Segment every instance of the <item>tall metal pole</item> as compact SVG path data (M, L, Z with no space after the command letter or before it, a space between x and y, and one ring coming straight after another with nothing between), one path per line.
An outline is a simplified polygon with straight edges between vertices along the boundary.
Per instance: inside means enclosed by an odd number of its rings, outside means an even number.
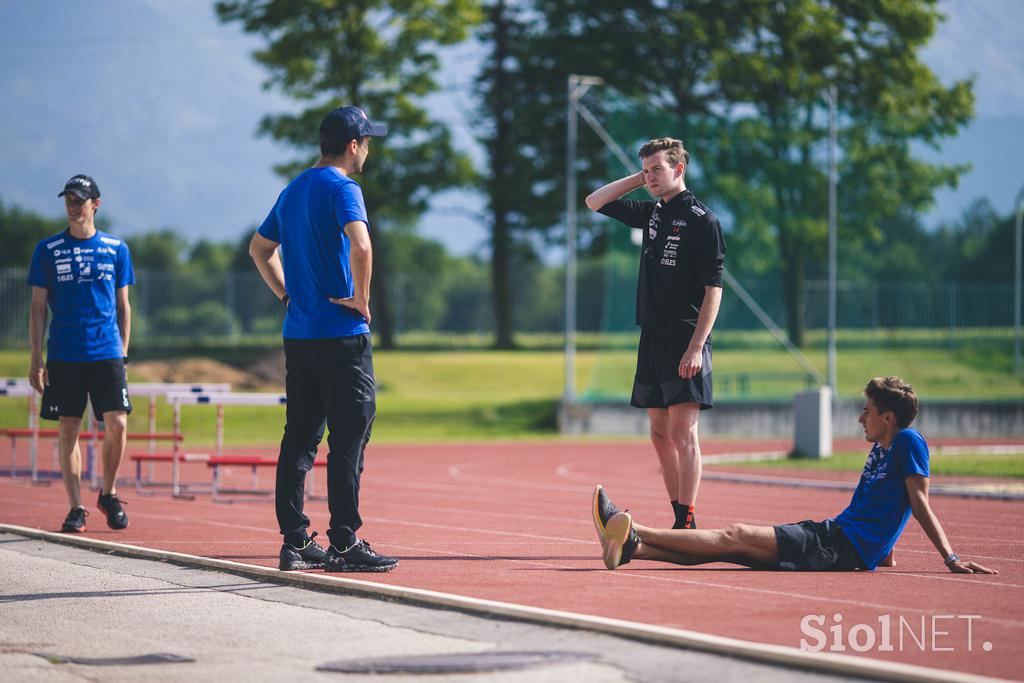
M837 107L837 88L833 85L828 88L829 125L828 165L829 169L828 200L828 304L827 375L834 402L837 395L836 362L836 327L837 303L836 299L837 279Z
M569 75L567 81L567 114L566 191L566 273L565 300L565 374L564 403L568 405L575 401L575 344L576 310L576 206L577 196L576 177L577 117L575 105L577 78L575 75Z
M1017 195L1016 203L1015 241L1014 318L1015 333L1014 356L1014 374L1020 374L1022 369L1021 360L1021 337L1022 273L1022 222L1024 222L1024 186Z
M577 258L577 194L576 161L578 131L577 106L580 98L593 86L602 84L603 80L597 77L570 74L567 79L567 137L566 160L566 274L565 301L565 382L563 402L569 404L575 401L575 336L576 326Z

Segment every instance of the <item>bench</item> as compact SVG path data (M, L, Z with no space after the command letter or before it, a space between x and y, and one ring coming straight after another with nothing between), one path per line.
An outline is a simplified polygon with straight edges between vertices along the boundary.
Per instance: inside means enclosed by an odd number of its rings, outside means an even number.
M29 438L33 439L46 438L54 440L54 451L56 455L56 441L59 437L61 430L52 428L40 429L16 428L5 428L0 430L0 436L8 437L10 445L11 473L12 480L18 476L17 459L17 440L23 438ZM127 442L140 441L148 441L152 443L159 441L167 441L177 445L184 439L183 435L176 433L143 432L139 433L126 433ZM40 480L36 453L33 448L30 457L30 466L29 470L32 483L50 485L50 480ZM79 431L78 440L92 441L102 441L105 436L105 432ZM83 475L92 478L93 470L93 464L90 460L84 469ZM58 471L54 476L60 476Z
M152 495L153 491L146 491L144 487L159 487L174 486L173 481L154 481L152 470L145 479L142 475L142 463L152 465L158 463L175 463L175 453L150 453L133 453L128 456L135 464L135 485L136 493L143 495ZM211 457L207 454L196 453L198 454L186 453L180 457L184 462L204 462Z
M262 456L236 455L218 455L210 456L206 461L207 467L212 468L212 498L214 502L225 503L232 502L230 498L225 498L224 495L243 495L266 496L273 494L274 490L262 489L258 488L258 468L263 467L277 467L278 459ZM224 488L222 484L222 473L221 468L229 466L243 466L251 468L252 480L252 487L248 489L230 488ZM309 474L305 491L307 500L321 499L313 494L313 470ZM327 467L326 460L314 460L313 469Z

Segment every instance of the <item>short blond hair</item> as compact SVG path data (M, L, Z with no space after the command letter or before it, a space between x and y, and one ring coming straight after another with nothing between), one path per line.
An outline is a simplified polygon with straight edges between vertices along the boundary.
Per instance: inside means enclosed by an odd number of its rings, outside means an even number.
M651 140L643 145L639 152L639 158L644 159L662 151L666 151L666 159L673 165L682 163L688 166L689 162L689 153L684 147L683 141L673 138L665 137Z

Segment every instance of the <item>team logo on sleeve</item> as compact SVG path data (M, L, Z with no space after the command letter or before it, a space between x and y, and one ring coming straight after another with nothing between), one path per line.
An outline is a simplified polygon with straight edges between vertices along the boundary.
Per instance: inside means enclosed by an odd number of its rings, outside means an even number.
M704 216L707 212L698 206L695 205L691 206L691 210L695 215L700 216Z

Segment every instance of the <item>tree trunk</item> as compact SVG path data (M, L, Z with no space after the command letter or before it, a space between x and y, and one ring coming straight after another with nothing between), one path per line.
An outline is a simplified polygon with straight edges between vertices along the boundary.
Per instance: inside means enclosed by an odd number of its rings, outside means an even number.
M507 98L507 80L506 61L508 54L508 39L509 25L504 0L498 0L491 8L492 33L494 44L491 102L495 128L490 153L490 169L491 173L490 202L493 221L492 230L492 303L495 326L495 347L502 349L514 348L513 312L510 277L510 268L512 240L505 189L511 181L507 167L506 150L508 144L510 107Z
M381 349L392 349L396 347L394 324L391 302L390 290L392 275L388 257L387 238L382 232L373 232L371 236L373 252L371 287L371 310L373 327L376 331L378 336L377 347Z

